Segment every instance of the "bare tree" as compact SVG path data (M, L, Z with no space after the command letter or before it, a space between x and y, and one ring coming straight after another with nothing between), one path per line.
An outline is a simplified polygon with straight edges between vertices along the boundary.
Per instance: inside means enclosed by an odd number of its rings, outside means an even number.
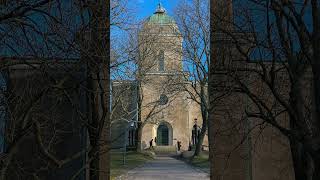
M243 110L248 118L256 125L268 124L280 133L279 138L285 137L290 144L291 156L296 179L319 179L319 154L319 125L317 107L317 80L319 76L315 69L317 65L315 58L319 56L319 36L318 3L312 0L301 3L290 1L250 1L235 3L233 12L231 3L218 1L212 3L211 10L212 34L211 39L213 46L212 52L216 53L218 57L213 57L211 62L210 100L214 95L213 83L215 79L213 75L218 64L223 64L220 72L224 72L227 78L232 80L233 92L247 99L248 106ZM214 47L223 41L222 46L228 46L230 50ZM210 110L210 123L216 121L211 115L214 111L212 106ZM214 140L212 138L209 143L213 144ZM212 130L210 137L215 135ZM285 116L289 117L286 122ZM248 9L248 4L252 7ZM215 125L211 123L210 127Z
M79 163L80 167L73 178L77 178L90 168L90 179L109 179L108 155L109 147L108 141L109 117L109 94L108 90L109 86L109 46L109 29L110 23L108 13L109 1L42 1L12 1L2 4L3 12L0 19L1 33L1 73L7 71L9 75L10 85L6 94L8 105L7 113L9 118L6 135L6 150L2 157L3 163L1 167L1 179L7 178L12 179L9 172L18 166L22 177L30 176L41 179L54 176L54 172L62 171L66 164L83 157L88 153L89 158L83 164ZM61 142L70 143L67 139L71 139L75 134L85 139L87 133L83 129L87 129L90 139L89 147L83 146L78 148L78 152L68 157L61 156L61 146ZM32 159L27 160L30 164L26 163L16 164L24 157L17 149L27 143L33 143L39 150L38 159ZM69 117L63 113L59 114L63 106L57 106L61 100L66 108L70 108L79 121L65 121ZM91 104L86 106L83 99L85 91ZM14 84L24 79L30 78L19 86ZM47 113L42 110L47 107L53 113ZM90 41L91 48L85 45L84 41ZM91 110L91 114L87 114L84 106ZM19 69L24 70L19 74ZM30 71L29 75L24 71ZM83 94L81 98L77 95ZM61 78L61 74L66 75ZM55 127L55 123L60 124ZM30 140L30 136L35 138ZM53 100L55 96L57 101ZM48 102L44 103L47 98Z
M190 74L186 77L186 81L190 81L193 83L187 83L184 89L188 93L190 98L200 106L201 112L202 125L201 130L198 141L196 145L194 156L198 156L202 148L203 141L207 131L208 107L208 95L207 91L208 75L208 69L210 57L210 48L209 7L209 1L203 1L195 0L190 2L184 1L180 3L176 10L177 21L184 40L183 54L185 61L187 67Z

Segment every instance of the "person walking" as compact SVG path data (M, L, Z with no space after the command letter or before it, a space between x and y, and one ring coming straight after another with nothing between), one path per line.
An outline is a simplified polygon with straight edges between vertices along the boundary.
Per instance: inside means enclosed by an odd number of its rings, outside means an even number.
M153 149L153 140L152 138L149 142L150 148L151 149Z
M181 148L181 141L177 141L177 146L179 152Z

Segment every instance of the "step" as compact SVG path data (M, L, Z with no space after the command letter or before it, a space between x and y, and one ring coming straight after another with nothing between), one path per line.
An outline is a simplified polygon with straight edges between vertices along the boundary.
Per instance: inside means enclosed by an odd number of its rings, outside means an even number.
M177 151L175 146L154 146L154 151L157 153L170 153L174 152L175 153Z

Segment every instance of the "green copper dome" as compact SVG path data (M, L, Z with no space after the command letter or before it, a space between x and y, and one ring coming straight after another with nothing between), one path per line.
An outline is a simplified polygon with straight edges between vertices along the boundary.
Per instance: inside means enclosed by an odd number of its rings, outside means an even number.
M147 22L151 23L162 24L171 24L176 22L171 17L164 13L156 13L154 14L147 19Z
M165 10L162 6L160 2L157 7L156 11L153 15L148 18L147 18L146 22L150 23L161 24L171 24L175 23L174 19L168 15L167 15Z

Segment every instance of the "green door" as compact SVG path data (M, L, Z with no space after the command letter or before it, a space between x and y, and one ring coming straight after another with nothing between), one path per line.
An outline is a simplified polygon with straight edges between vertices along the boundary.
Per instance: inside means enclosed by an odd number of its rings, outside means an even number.
M169 130L167 126L163 124L159 125L159 126L157 130L157 145L162 146L168 146L169 144Z

